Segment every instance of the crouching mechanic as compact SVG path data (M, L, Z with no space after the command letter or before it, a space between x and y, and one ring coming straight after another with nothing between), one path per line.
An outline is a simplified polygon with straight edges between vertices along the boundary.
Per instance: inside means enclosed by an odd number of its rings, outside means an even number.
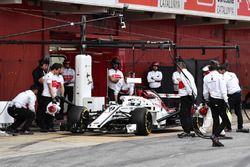
M11 101L9 105L8 110L9 115L13 117L15 120L13 124L8 127L7 128L7 133L18 133L18 127L23 124L23 125L20 131L21 134L34 134L29 129L35 116L35 108L36 96L38 92L38 87L34 85L32 85L29 90L24 91L19 94Z

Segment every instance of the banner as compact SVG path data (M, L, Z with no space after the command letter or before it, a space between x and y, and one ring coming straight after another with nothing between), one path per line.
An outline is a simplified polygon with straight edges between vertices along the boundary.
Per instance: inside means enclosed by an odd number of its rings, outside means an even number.
M250 16L250 0L239 0L239 2L238 15L246 16Z
M163 12L167 13L180 14L182 13L188 15L190 14L193 15L208 17L213 17L220 18L224 19L241 20L249 20L250 22L250 18L244 16L250 16L250 0L117 0L116 2L120 3L124 3L128 4L130 9L145 11L156 12ZM140 9L139 5L144 5L144 7ZM176 9L176 11L175 11L171 9Z
M216 4L215 6L215 0L184 0L185 2L184 9L198 11L206 12L215 13Z
M236 6L237 2L236 0L217 0L216 7L216 13L222 15L227 15L236 16L237 14Z
M151 6L155 6L156 7L158 3L158 0L119 0L119 3L123 3L134 4L140 5Z
M177 9L184 9L184 1L182 0L158 0L158 7L162 8Z

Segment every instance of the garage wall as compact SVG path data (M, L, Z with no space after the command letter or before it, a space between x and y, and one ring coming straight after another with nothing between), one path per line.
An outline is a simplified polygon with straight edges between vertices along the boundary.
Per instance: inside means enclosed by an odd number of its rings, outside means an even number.
M240 47L240 53L239 57L237 56L235 51L230 51L226 52L227 62L228 60L229 66L229 70L230 70L236 73L240 80L240 84L242 88L244 96L249 90L250 92L250 77L249 79L250 73L250 65L249 58L250 52L249 47L250 43L248 39L250 39L250 30L227 30L225 34L226 34L226 43L228 44L235 45L239 45Z
M38 61L42 55L42 46L38 45L5 45L1 44L0 47L0 72L1 70L0 77L0 100L9 100L16 96L16 94L23 90L28 89L33 82L32 75L32 70L38 65ZM40 29L42 26L42 22L41 18L36 18L29 16L0 10L0 20L1 24L0 29L0 36L37 29ZM6 38L6 40L42 40L42 33L38 32L40 33L35 33L27 35L18 36L16 37Z
M224 44L224 29L222 25L207 25L205 26L193 26L181 27L177 27L177 37L176 44L182 46L188 45L189 46L203 46L208 45L223 46ZM203 56L201 50L178 50L177 53L179 55L185 59L186 58L191 58L205 60L203 59L208 59L216 57L219 57L220 61L223 61L223 50L206 50L205 54Z
M135 49L134 51L131 49L125 49L125 63L124 72L133 71L137 72L136 73L136 77L141 77L143 80L143 86L147 86L146 77L147 73L152 63L156 61L159 61L161 66L173 66L168 50L150 49L143 50L139 49ZM155 20L151 21L137 21L129 22L128 27L127 33L121 32L119 33L124 36L126 34L128 38L130 37L131 39L138 40L153 40L157 41L170 40L174 40L175 34L174 35L175 27L175 21L173 20Z

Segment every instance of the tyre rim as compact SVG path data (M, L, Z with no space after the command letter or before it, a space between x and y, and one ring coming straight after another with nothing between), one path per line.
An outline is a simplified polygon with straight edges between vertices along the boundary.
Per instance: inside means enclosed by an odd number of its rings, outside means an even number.
M148 133L151 133L152 129L152 117L150 113L148 111L145 116L146 117L145 121L146 119L145 126L146 124L146 129Z

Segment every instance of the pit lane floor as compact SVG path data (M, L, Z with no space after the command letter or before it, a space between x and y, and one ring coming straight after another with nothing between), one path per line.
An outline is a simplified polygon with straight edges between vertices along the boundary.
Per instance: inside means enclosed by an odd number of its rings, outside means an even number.
M175 127L177 128L173 128L165 130L161 130L151 134L148 136L136 136L133 134L125 134L99 133L87 132L83 134L73 134L69 132L63 131L44 133L39 132L35 132L34 135L28 135L8 136L0 137L0 160L4 158L8 158L40 153L51 152L59 150L63 150L73 148L97 145L106 143L122 141L134 140L138 140L147 138L151 138L163 136L171 136L175 134L180 133L181 129L180 127Z
M110 167L127 166L176 166L228 166L237 166L241 167L250 166L250 147L249 143L250 133L236 133L235 131L226 134L233 137L233 140L220 140L225 144L225 148L215 148L211 147L211 141L197 137L181 139L177 138L175 134L180 133L180 127L157 132L145 137L126 134L112 134L86 133L82 135L73 135L69 132L43 133L37 132L33 135L19 136L0 137L0 166L68 166L106 166ZM249 128L250 126L249 121L245 121L244 127ZM233 122L233 128L235 128L235 116Z

